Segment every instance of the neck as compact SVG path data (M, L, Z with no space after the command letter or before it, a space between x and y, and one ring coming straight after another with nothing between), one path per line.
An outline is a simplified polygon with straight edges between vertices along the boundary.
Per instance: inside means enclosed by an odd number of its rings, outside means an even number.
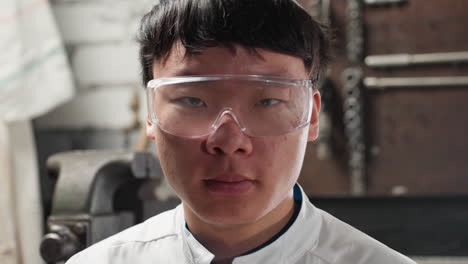
M251 223L235 225L215 225L205 222L186 211L186 220L192 234L196 237L199 242L215 255L214 263L220 264L227 263L231 263L234 258L260 246L265 243L278 233L285 227L292 216L294 211L294 202L293 198L288 196L285 200L280 203L277 207L261 218L257 221Z

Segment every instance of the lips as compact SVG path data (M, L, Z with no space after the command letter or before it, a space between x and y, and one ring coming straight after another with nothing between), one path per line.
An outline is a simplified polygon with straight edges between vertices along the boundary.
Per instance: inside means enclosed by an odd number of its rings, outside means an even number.
M220 174L213 178L207 179L203 181L205 185L209 191L218 194L226 194L235 195L247 193L255 184L255 180L250 179L240 174L232 173L224 173Z

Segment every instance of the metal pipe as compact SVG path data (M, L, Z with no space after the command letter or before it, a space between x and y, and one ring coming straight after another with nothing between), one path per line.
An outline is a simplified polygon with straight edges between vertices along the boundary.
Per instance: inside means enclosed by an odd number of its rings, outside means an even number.
M448 77L401 77L385 78L367 77L363 79L364 84L367 89L378 89L382 90L388 88L405 88L428 87L468 87L468 76L460 76Z
M365 59L365 64L369 67L373 68L394 67L404 67L416 65L429 65L433 64L456 63L464 63L468 62L468 51L463 51L459 52L430 53L418 54L401 54L383 55L379 55L367 56Z

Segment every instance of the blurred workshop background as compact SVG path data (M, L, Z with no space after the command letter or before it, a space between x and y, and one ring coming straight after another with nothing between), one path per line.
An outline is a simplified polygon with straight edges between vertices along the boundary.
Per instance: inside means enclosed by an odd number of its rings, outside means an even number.
M0 0L0 264L23 264L63 262L70 254L115 232L176 204L177 199L159 174L157 161L143 151L151 151L142 132L146 113L144 91L139 77L138 48L135 35L140 19L158 0ZM335 35L333 46L334 59L320 88L323 100L320 139L309 145L300 179L301 184L315 204L423 264L468 263L468 0L297 0L315 17L331 27ZM95 197L107 197L107 203L83 204L79 201L94 201ZM77 150L94 150L87 152L69 152Z

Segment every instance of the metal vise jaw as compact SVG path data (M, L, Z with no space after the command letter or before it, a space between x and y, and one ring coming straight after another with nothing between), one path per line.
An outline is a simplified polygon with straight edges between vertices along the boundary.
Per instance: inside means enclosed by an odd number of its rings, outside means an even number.
M55 263L65 261L76 253L89 246L124 229L142 221L142 203L138 197L139 186L147 181L162 178L162 172L158 162L152 154L143 152L136 153L109 151L77 151L56 154L50 157L47 162L48 170L58 176L52 203L52 210L47 222L48 232L44 237L40 247L41 256L48 263Z

